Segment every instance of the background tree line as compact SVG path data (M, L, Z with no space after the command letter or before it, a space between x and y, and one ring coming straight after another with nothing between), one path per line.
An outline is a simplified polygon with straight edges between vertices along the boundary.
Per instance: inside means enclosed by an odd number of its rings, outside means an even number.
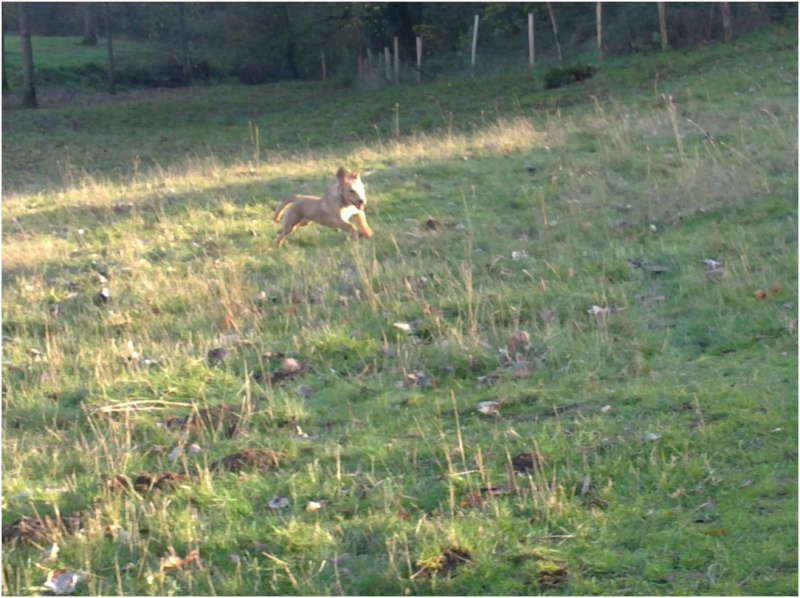
M85 45L95 45L106 38L105 15L114 40L145 41L153 50L144 64L127 64L122 56L119 62L120 81L131 85L174 86L232 80L253 84L282 80L319 80L324 74L343 84L355 81L360 59L373 58L371 76L383 76L377 65L397 37L400 62L408 68L416 61L416 37L423 38L423 79L468 69L475 14L480 15L478 51L480 68L501 68L527 63L528 29L527 14L534 15L537 60L553 58L563 52L565 59L596 52L597 3L436 3L407 2L273 3L147 3L141 2L85 3L40 2L26 4L27 20L32 36L79 36ZM666 41L669 48L680 49L723 40L723 5L729 9L732 35L736 37L777 19L797 17L797 3L685 3L666 3ZM662 32L656 3L602 3L602 56L613 56L662 50ZM3 34L18 34L21 3L2 3Z

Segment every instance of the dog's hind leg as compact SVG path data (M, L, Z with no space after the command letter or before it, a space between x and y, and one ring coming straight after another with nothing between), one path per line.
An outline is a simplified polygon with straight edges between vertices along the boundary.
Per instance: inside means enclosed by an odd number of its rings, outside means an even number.
M287 210L281 231L275 241L276 247L280 248L286 238L295 231L297 227L305 226L310 222L303 218L296 210Z

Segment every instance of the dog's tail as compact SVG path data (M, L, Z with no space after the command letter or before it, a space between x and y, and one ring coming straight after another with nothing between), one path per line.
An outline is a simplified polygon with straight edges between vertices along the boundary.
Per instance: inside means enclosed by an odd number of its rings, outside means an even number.
M281 219L286 209L292 204L295 199L293 196L284 200L276 210L273 218L275 222L279 222Z

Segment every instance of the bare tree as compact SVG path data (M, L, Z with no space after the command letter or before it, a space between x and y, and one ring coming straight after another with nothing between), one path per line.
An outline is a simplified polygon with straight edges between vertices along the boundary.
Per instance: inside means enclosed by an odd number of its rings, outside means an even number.
M2 19L1 23L2 31L0 31L0 35L2 35L2 92L9 90L9 86L7 77L6 64L5 57L6 59L5 48L5 19Z
M658 2L657 4L659 21L661 44L662 52L667 50L668 45L667 32L666 22L665 7L665 2Z
M110 26L110 9L109 2L104 2L104 22L107 41L107 64L109 88L110 95L115 95L116 91L115 84L115 75L113 51L112 33Z
M22 77L23 89L22 106L26 108L36 108L38 105L36 96L36 92L34 76L34 68L31 38L29 15L29 5L26 1L18 4L19 12L19 28L21 44Z
M720 10L722 18L723 28L723 39L725 43L729 42L732 38L732 26L731 19L730 6L729 2L720 2Z
M181 2L178 3L179 11L179 32L181 48L183 68L185 80L187 85L191 85L192 81L191 63L188 46L188 42L186 34L185 19L185 3Z
M96 6L94 3L86 2L82 4L82 9L84 20L84 34L81 45L88 46L96 46L98 42L97 29Z
M547 1L547 6L549 13L552 26L555 38L559 62L560 64L562 61L562 55L558 32L558 29L556 20L552 5L553 4Z

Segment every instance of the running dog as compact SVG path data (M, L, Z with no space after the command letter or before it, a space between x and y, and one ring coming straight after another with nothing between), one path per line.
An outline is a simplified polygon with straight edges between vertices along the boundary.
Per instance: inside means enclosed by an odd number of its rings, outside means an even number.
M305 226L312 221L324 226L369 238L374 234L367 223L364 209L366 202L365 189L359 174L340 167L337 173L337 182L331 185L321 197L302 195L295 195L283 201L275 212L274 221L279 222L283 217L283 224L274 244L280 248L287 237L299 226ZM355 218L355 225L349 222L351 218Z

